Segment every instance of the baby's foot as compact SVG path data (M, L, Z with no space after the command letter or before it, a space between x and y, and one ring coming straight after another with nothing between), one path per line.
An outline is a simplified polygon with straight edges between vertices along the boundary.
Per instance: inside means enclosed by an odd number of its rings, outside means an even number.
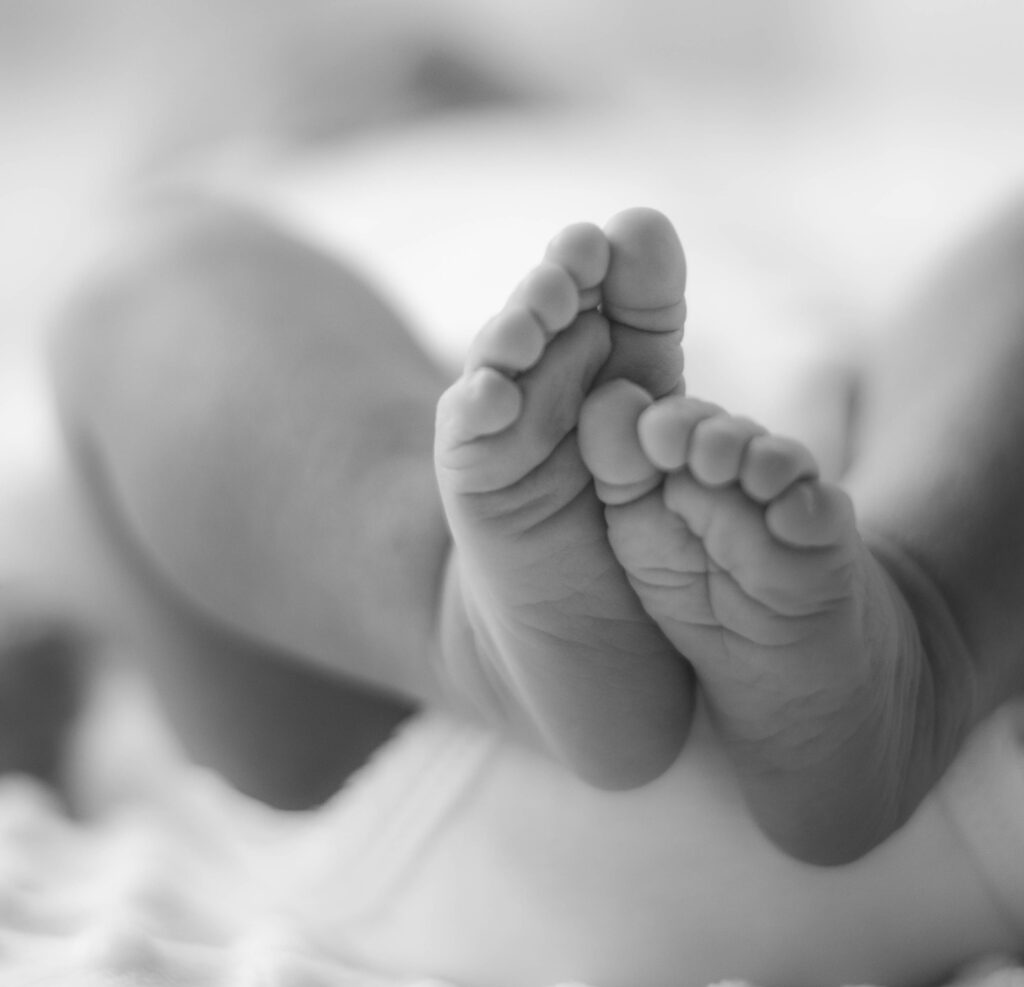
M525 278L503 310L483 329L472 345L463 376L443 395L438 407L435 450L437 475L454 543L444 594L442 640L449 671L474 700L523 729L584 778L603 787L635 786L661 773L678 754L688 729L691 705L690 670L643 609L608 544L602 508L579 452L575 427L584 397L601 374L625 374L662 393L679 379L685 269L679 241L664 217L649 210L631 210L614 218L604 232L586 223L569 227L551 242L544 261Z
M922 647L905 600L858 535L850 500L841 489L820 481L812 455L798 443L771 435L748 419L730 416L719 407L678 394L656 401L627 381L614 381L595 390L584 405L579 431L582 452L606 509L610 542L648 613L695 668L717 728L732 755L750 807L769 836L793 854L818 863L836 862L859 855L902 822L901 777L882 778L889 765L905 765L915 717L902 703L917 692Z

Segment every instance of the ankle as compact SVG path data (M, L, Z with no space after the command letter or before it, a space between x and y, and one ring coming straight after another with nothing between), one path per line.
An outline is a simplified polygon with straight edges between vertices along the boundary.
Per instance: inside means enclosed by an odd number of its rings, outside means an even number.
M904 612L911 623L906 636L917 639L907 643L919 652L917 660L909 655L900 656L906 663L920 665L914 712L915 733L908 741L911 747L907 797L916 801L925 796L953 760L971 730L992 707L976 658L968 646L962 627L939 582L915 554L895 538L875 531L865 536L865 541L902 602Z

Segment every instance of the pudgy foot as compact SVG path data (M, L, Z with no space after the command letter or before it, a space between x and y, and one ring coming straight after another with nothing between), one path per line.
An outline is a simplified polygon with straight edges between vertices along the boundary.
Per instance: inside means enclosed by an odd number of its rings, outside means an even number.
M527 275L504 308L483 328L471 347L463 375L440 399L437 415L435 457L438 480L454 543L442 604L442 647L452 676L473 701L535 739L586 780L604 787L630 787L656 777L676 758L688 730L691 706L690 670L643 609L607 542L603 511L579 452L576 429L581 402L600 375L627 375L662 393L679 379L685 269L680 246L665 218L649 210L632 210L613 219L604 232L588 223L570 226L551 242L543 262Z
M627 381L614 381L594 391L581 411L580 444L606 510L610 542L648 613L694 667L719 732L730 751L750 806L766 833L790 853L817 863L836 863L859 856L904 821L904 770L917 728L911 699L918 694L923 647L903 596L859 536L849 498L842 490L818 480L816 464L807 449L711 404L678 394L656 401Z

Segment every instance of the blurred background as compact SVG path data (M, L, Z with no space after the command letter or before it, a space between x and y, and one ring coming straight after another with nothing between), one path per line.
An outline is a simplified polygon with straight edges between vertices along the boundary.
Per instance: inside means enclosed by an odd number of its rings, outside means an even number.
M98 205L141 176L197 151L258 146L305 151L442 114L495 106L528 111L544 102L673 103L678 112L664 115L669 126L687 115L715 112L719 140L749 147L781 141L801 127L820 157L845 133L850 156L860 140L860 171L928 146L941 150L927 164L933 173L960 168L963 156L987 156L995 139L1019 141L1024 64L1018 55L1024 12L1013 0L867 0L853 5L836 0L685 0L293 0L0 0L0 256L6 273L0 288L0 338L27 324L18 307L47 280L69 239ZM914 194L894 166L895 194ZM758 169L756 157L739 166Z
M750 395L765 376L764 347L792 359L822 327L870 334L941 245L1015 192L1024 172L1024 4L1001 0L452 0L0 0L0 589L35 580L32 591L61 597L58 557L70 536L46 514L57 452L38 344L118 203L162 176L187 174L274 211L340 250L384 286L441 355L452 357L553 231L574 218L604 219L612 210L639 202L660 206L679 223L690 255L696 323L780 330L744 347L750 374L736 377L735 392ZM805 329L795 343L780 327Z
M581 110L594 138L603 142L604 154L592 156L593 172L608 175L608 163L593 159L630 156L611 124L595 138L600 112L642 125L647 168L695 187L708 200L748 199L750 211L770 201L785 217L784 226L824 225L834 241L859 239L865 256L882 237L863 229L864 212L893 226L911 226L911 208L924 215L971 208L1009 183L1021 156L1024 8L1010 0L0 0L0 366L8 367L28 336L34 336L44 309L102 211L130 186L198 155L234 158L313 155L413 129L426 121L495 112L524 118L558 107ZM460 136L459 157L490 165L485 142ZM898 234L917 247L933 229ZM586 184L587 161L576 161L576 184Z
M841 133L872 136L874 143L861 165L896 151L894 133L907 145L939 140L948 132L969 146L972 129L1006 136L1021 131L1020 98L1024 74L1019 48L1024 12L1013 0L869 0L853 5L836 0L684 0L292 0L0 0L0 181L5 307L54 261L54 252L98 202L141 175L198 150L262 146L303 150L342 142L372 130L395 129L438 114L492 107L529 109L550 102L673 102L682 115L715 111L722 139L769 142L800 126L825 144ZM931 169L956 168L958 161L935 158Z

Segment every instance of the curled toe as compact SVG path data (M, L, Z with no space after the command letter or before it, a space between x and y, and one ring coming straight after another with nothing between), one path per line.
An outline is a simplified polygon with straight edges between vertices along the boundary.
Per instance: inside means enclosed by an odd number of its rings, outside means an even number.
M664 472L674 472L687 463L692 432L700 422L722 413L722 409L713 404L684 396L680 394L667 397L653 404L643 412L637 425L639 441L648 459Z
M607 239L599 227L591 223L577 223L567 227L551 241L545 254L545 260L565 269L581 291L595 290L606 277L610 258L610 247Z
M764 433L764 429L748 419L724 415L716 415L700 421L693 430L688 458L690 470L698 480L710 486L723 486L737 481L747 447L753 438Z
M826 547L838 544L848 532L854 530L853 509L849 497L838 488L812 481L800 481L791 486L766 508L765 521L772 534L782 542L801 548Z
M466 359L466 370L488 367L510 373L517 373L528 369L540 359L546 342L545 332L533 314L521 306L508 306L486 324L472 341Z
M762 435L753 439L748 446L740 474L740 483L747 495L762 503L767 503L782 494L785 489L799 480L817 479L819 473L816 461L808 449L800 443L790 439L771 435Z
M582 406L578 429L578 438L582 459L595 478L603 484L615 487L632 487L657 478L658 471L645 456L637 436L637 422L643 410L651 404L652 399L642 388L628 381L619 379L607 383L595 389Z
M514 291L509 306L522 306L534 315L546 332L555 334L569 326L579 311L579 293L575 281L565 269L559 265L544 261L531 271Z

